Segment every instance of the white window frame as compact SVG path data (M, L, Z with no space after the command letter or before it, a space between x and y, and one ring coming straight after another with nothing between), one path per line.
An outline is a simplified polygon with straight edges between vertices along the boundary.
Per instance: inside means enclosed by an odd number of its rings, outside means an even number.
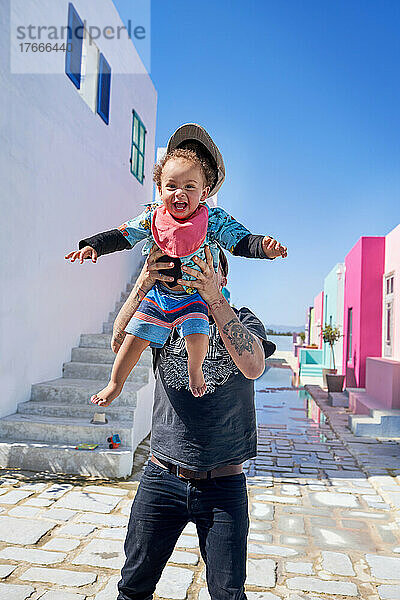
M394 289L395 285L394 278L394 272L391 272L384 275L383 282L383 316L382 339L382 355L386 358L393 358L393 344L394 322ZM390 322L388 322L388 316L390 313ZM389 331L389 336L387 335Z

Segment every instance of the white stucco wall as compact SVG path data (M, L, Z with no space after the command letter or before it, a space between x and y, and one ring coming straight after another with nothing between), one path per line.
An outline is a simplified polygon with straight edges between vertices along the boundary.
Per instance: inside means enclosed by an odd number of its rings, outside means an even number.
M108 126L88 107L66 74L12 74L9 65L9 26L2 25L0 38L2 106L0 112L0 176L2 184L1 205L1 283L2 287L0 349L1 360L0 381L1 388L0 417L15 412L18 402L29 400L31 384L62 376L62 363L70 360L70 350L79 343L79 334L99 332L128 281L137 261L139 248L101 257L97 263L71 264L63 256L77 247L78 239L115 227L142 210L141 204L151 201L157 94L148 74L118 74L118 64L130 64L143 72L143 67L130 39L121 39L113 45L108 43L104 53L113 70L111 81L110 122ZM130 174L132 108L138 112L147 129L144 186ZM116 18L116 10L111 0L94 3L89 0L75 0L73 4L83 19L104 23ZM32 12L32 22L36 22L42 3L38 0L30 0L25 9ZM8 1L1 4L1 23L9 24ZM68 4L66 0L55 3L66 17ZM59 59L64 65L65 55L59 51ZM96 40L99 49L103 52L101 40Z

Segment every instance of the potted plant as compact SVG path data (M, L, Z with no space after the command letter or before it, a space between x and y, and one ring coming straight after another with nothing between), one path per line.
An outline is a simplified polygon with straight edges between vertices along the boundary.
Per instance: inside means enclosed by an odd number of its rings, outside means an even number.
M306 338L305 332L301 332L300 331L299 336L301 340L302 345L304 345L305 341L305 336Z
M337 375L337 370L335 364L334 344L340 339L341 335L340 329L331 325L325 325L322 331L323 339L324 342L329 344L331 352L331 365L333 361L333 369L323 369L323 373L324 383L328 389L328 392L342 392L345 375Z

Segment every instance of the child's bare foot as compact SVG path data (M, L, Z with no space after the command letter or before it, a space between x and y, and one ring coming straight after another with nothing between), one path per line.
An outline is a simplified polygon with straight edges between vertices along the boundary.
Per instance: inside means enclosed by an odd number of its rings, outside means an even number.
M99 392L91 397L91 402L100 406L104 407L109 406L114 399L120 394L122 388L123 387L112 382L110 382L107 386Z
M189 386L190 390L195 397L201 397L206 393L207 389L202 369L203 368L191 369L189 365L188 371L189 375Z

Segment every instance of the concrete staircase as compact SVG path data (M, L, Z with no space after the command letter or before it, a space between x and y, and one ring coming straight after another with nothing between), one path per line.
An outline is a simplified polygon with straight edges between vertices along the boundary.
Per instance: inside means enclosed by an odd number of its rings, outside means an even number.
M151 350L146 350L128 378L121 395L106 409L90 403L90 396L104 388L110 375L115 355L110 348L112 325L115 317L132 288L132 282L127 287L103 328L103 334L81 334L79 347L72 349L70 362L64 364L62 378L32 385L30 401L18 404L17 413L0 419L0 467L15 467L27 470L88 475L107 478L129 477L132 471L134 453L138 445L150 431L153 380L151 366ZM118 433L122 443L119 449L108 449L107 437ZM90 423L95 412L105 413L108 423L98 425ZM99 447L92 451L78 450L74 447L80 443L98 443Z
M349 426L353 433L358 436L371 437L379 439L400 439L400 410L396 409L389 410L371 409L369 416L365 415L349 415Z

